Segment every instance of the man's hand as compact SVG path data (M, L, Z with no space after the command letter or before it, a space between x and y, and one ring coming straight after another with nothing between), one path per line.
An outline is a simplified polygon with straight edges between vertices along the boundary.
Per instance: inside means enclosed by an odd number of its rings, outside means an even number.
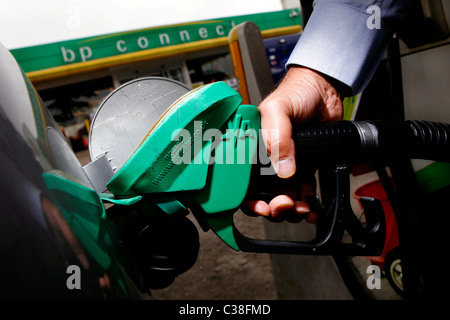
M343 114L343 108L339 93L322 75L312 70L301 67L291 67L277 88L260 103L259 108L261 115L261 125L264 142L277 175L282 178L291 178L297 170L295 161L300 159L296 159L294 143L292 137L292 124L300 124L313 121L333 121L342 120ZM295 221L295 216L309 213L305 220L312 222L316 221L315 213L310 213L310 207L305 200L306 195L316 195L315 182L309 181L300 185L298 190L287 192L276 197L268 203L261 200L251 201L248 204L249 209L257 214L268 217L277 221L286 219Z

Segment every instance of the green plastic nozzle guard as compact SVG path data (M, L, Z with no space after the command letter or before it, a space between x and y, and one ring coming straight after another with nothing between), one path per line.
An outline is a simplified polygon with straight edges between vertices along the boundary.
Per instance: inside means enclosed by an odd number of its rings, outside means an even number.
M242 98L238 93L224 82L216 82L201 87L186 94L173 104L150 131L130 157L107 184L108 189L117 197L142 195L148 193L172 193L175 205L179 200L182 204L193 205L196 210L200 208L211 228L222 240L235 250L239 250L234 237L232 228L233 216L245 198L250 180L251 169L256 157L260 124L260 117L257 107L249 105L240 105Z
M194 190L204 189L208 165L202 158L201 150L209 147L210 141L203 141L201 132L209 128L220 128L238 107L242 99L236 91L223 82L219 82L203 86L186 94L173 104L154 126L129 158L107 184L107 188L115 195L138 195L148 193L168 192ZM194 151L187 157L188 151ZM189 135L191 139L185 139Z
M233 214L241 205L245 198L250 181L252 164L256 162L257 151L260 123L260 115L257 107L249 105L241 105L221 130L223 133L222 138L215 146L214 151L214 160L209 169L206 186L194 195L195 203L199 205L206 214L206 218L212 230L226 243L235 250L239 250L234 237L233 230Z

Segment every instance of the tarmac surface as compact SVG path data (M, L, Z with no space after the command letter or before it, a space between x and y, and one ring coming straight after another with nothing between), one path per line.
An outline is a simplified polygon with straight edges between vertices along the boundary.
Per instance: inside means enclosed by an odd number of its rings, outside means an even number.
M271 300L278 299L270 258L268 254L255 254L235 251L222 242L212 231L203 232L195 221L193 221L198 227L200 239L200 249L198 258L196 263L191 269L177 277L172 285L162 290L152 290L152 294L155 299L184 300ZM264 238L264 230L262 219L242 217L236 217L239 230L244 234L256 238ZM235 215L244 215L239 212Z

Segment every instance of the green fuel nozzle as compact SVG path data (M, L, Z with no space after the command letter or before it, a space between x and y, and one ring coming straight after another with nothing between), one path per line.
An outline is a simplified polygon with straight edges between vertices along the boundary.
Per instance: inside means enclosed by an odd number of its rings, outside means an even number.
M224 82L215 82L188 92L175 101L160 117L131 154L105 186L117 198L122 198L150 195L160 209L169 215L186 214L191 210L204 230L211 229L232 249L252 252L324 255L343 253L350 255L378 255L383 248L385 235L384 214L380 202L374 198L363 201L367 223L363 228L351 209L349 189L349 170L343 163L353 159L365 148L369 156L378 142L370 135L372 128L371 124L350 122L328 123L310 128L306 127L295 131L296 150L298 158L304 159L309 158L315 169L324 164L333 187L324 192L324 204L316 207L321 211L318 218L315 238L307 242L251 239L241 234L234 224L233 214L239 210L250 194L256 199L264 194L258 190L266 184L280 184L280 189L285 180L273 175L261 174L259 159L260 114L256 106L241 105L242 97ZM342 243L344 230L352 234L352 243ZM365 132L363 144L361 138L361 132Z
M240 105L242 98L238 93L224 82L216 82L196 89L178 99L163 115L137 147L133 153L107 184L107 188L115 195L120 197L162 193L170 194L172 198L171 204L174 208L185 205L200 210L211 228L218 236L234 249L239 249L234 239L232 228L232 213L238 209L244 200L250 180L251 171L257 151L260 123L259 112L255 106L247 105Z

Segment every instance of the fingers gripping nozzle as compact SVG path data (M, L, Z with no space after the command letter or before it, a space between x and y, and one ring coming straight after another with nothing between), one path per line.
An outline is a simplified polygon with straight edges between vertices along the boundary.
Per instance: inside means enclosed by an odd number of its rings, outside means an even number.
M272 241L250 239L241 234L234 224L233 215L245 201L248 193L256 191L249 188L251 180L262 178L260 173L269 171L258 170L262 153L260 149L260 116L257 107L240 104L242 99L239 94L224 82L216 82L199 88L188 93L171 105L136 148L133 153L107 184L108 189L117 197L132 197L151 194L155 200L159 194L169 195L174 202L191 209L205 231L210 228L233 249L246 251L303 254L333 254L341 252L358 255L374 254L383 248L384 234L383 212L380 206L374 205L368 210L372 223L365 226L357 221L349 204L348 173L344 166L336 166L337 161L331 161L324 167L331 168L335 186L325 202L323 211L317 223L317 236L313 241L303 242ZM296 143L306 145L305 150L313 149L330 151L329 146L333 148L335 143L341 145L347 141L355 145L362 129L370 132L373 128L369 125L354 128L350 125L350 129L343 130L343 136L333 131L332 137L322 137L318 140L303 139L301 132L296 132ZM344 230L352 236L350 243L342 243ZM365 140L366 148L372 149L372 143Z

